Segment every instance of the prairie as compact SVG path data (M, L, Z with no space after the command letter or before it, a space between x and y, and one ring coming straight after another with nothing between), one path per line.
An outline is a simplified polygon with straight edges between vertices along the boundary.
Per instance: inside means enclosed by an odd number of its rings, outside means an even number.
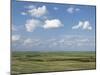
M27 51L24 51L20 52L12 52L12 75L26 74L33 73L49 72L65 71L70 71L83 70L87 70L96 69L96 61L95 52L91 51L82 52L80 51L71 51L73 52L69 51L55 52L37 52Z

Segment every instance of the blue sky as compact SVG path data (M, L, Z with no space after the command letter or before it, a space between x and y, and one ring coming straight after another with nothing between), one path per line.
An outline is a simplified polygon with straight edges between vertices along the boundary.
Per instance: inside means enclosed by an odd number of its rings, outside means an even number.
M82 51L94 51L95 49L95 26L96 28L95 19L95 12L96 14L95 8L96 10L95 6L76 5L66 4L47 3L33 2L19 2L13 1L12 4L12 50L16 50L21 51L23 50L28 51L65 51L77 51L75 50Z

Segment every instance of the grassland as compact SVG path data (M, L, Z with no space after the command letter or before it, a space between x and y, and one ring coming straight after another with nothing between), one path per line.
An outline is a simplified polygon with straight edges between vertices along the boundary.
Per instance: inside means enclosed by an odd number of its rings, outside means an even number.
M81 52L75 51L77 52L12 52L12 75L26 74L31 73L49 72L60 71L67 71L80 70L84 70L95 69L96 67L95 52Z

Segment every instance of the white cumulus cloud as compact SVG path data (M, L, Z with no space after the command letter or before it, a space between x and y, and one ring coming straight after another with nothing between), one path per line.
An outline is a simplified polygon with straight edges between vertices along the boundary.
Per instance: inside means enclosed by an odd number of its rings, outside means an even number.
M80 29L78 28L85 30L92 30L92 27L89 21L79 21L78 25L73 26L72 29Z
M47 9L46 6L42 6L42 7L35 8L28 10L28 12L31 16L40 17L46 14L47 13Z
M79 8L69 7L67 10L67 12L72 14L72 13L80 11L80 9Z
M34 5L30 5L25 7L25 8L32 9L36 7Z
M36 39L28 38L24 40L23 43L24 46L28 45L31 46L39 46L41 43L42 42L38 39Z
M26 45L27 43L27 45L32 43L32 39L27 38L29 39L24 40L23 44Z
M12 35L12 41L14 42L20 40L20 35Z
M21 15L27 15L27 13L25 12L21 12Z
M55 10L58 10L58 8L56 7L52 8Z
M43 28L46 29L58 28L63 26L62 22L58 19L53 19L51 20L46 20L44 25Z
M62 22L58 19L45 20L43 21L36 19L30 19L28 20L27 20L25 25L26 31L31 32L32 32L37 28L50 29L63 27L63 26Z
M25 26L27 31L29 32L33 32L35 29L36 28L40 26L41 22L39 20L33 19L29 19L31 20L27 20Z

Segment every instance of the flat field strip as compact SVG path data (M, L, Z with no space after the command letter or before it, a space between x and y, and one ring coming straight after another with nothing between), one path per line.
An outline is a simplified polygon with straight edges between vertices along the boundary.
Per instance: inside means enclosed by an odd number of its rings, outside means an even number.
M12 75L15 74L13 75L25 74L34 73L49 72L64 71L82 70L88 70L95 69L96 67L96 61L95 52L89 51L85 52L77 51L68 52L70 51L66 52L65 51L61 52L31 52L25 51L27 52L12 52Z

